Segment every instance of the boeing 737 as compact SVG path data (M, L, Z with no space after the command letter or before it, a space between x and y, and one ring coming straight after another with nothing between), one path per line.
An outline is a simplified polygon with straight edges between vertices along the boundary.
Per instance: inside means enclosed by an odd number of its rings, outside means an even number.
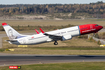
M54 41L54 45L58 45L58 42L56 41L60 40L63 41L73 39L71 38L77 36L91 33L95 33L102 29L103 27L99 25L95 24L88 24L82 25L71 27L66 28L62 29L54 30L55 31L44 32L40 27L41 33L39 32L35 29L35 30L37 33L38 34L30 35L24 35L19 33L6 23L2 23L2 25L6 33L9 38L10 39L5 41L7 41L11 44L22 45L30 45L39 44L43 43L50 42Z

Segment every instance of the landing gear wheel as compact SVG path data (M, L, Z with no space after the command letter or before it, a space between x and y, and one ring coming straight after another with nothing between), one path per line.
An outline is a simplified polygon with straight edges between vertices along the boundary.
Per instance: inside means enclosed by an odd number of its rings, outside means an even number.
M54 45L58 45L58 42L56 41L55 40Z

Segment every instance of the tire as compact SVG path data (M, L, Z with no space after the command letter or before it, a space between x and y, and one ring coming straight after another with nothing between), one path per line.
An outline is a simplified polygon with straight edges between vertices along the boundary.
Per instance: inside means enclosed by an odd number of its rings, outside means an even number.
M58 42L54 42L54 45L58 45Z

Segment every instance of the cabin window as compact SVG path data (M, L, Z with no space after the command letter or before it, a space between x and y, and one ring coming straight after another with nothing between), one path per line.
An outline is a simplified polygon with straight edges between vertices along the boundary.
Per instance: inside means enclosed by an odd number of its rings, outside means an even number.
M94 25L97 26L99 25Z

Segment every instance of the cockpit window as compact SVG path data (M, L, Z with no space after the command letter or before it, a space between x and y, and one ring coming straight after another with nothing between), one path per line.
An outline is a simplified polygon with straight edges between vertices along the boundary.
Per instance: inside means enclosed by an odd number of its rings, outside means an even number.
M94 25L97 26L99 25Z

